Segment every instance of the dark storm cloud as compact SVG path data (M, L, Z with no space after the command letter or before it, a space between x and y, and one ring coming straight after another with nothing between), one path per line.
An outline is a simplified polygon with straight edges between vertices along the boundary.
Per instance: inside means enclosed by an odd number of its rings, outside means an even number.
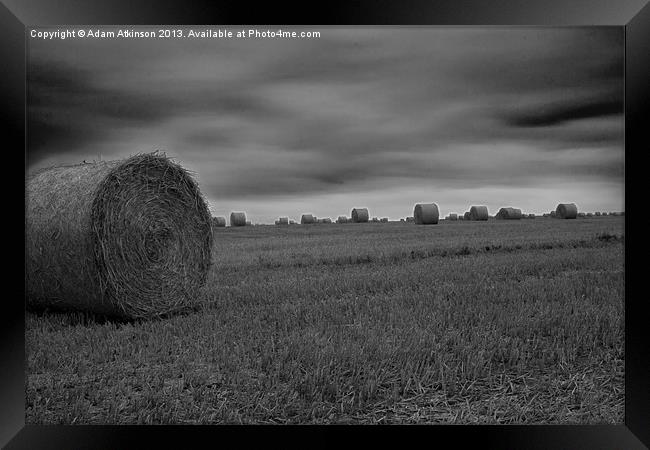
M623 114L623 101L620 95L613 94L603 98L594 99L580 103L572 103L545 105L534 111L528 111L506 119L507 123L513 126L524 127L535 127L555 125L570 121L598 117L618 115Z
M156 126L170 118L198 113L223 114L242 114L253 118L268 114L269 109L262 100L243 93L235 93L204 86L177 86L155 87L147 90L111 88L96 84L93 80L96 75L92 71L77 69L67 62L33 61L28 72L28 122L29 128L28 151L28 161L31 165L52 150L63 149L70 153L84 153L86 144L105 139L113 132L124 126ZM217 144L225 142L227 138L206 130L190 134L190 141Z
M622 181L623 95L623 34L618 28L582 29L368 28L323 30L322 39L309 41L110 41L30 42L28 117L30 129L28 162L33 168L51 162L75 162L97 152L104 157L120 157L151 146L164 148L198 174L207 197L224 201L235 199L294 198L366 191L387 192L412 187L482 189L492 185L543 188L551 178L606 184Z

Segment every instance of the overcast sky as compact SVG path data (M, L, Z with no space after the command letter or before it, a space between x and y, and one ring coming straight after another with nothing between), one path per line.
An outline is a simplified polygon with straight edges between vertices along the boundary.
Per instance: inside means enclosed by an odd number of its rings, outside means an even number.
M554 209L558 202L576 202L582 211L618 211L624 209L623 29L619 27L559 28L372 27L350 28L316 27L322 37L311 39L77 39L29 40L28 83L28 169L98 159L113 159L159 149L193 171L214 215L228 215L232 211L245 211L254 222L272 223L279 215L299 219L303 212L322 217L349 216L352 207L369 207L371 216L397 218L412 215L415 202L437 202L443 215L467 211L472 204L486 204L493 215L503 205L538 213Z

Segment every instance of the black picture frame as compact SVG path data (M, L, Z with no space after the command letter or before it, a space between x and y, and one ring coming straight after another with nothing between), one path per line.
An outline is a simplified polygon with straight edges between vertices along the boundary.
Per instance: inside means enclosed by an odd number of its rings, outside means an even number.
M460 447L470 444L475 448L633 449L650 447L650 364L648 359L649 338L641 264L635 265L633 261L642 261L647 244L643 200L635 201L643 181L641 158L648 147L650 75L650 6L647 0L457 0L430 1L342 0L298 5L220 1L142 0L117 1L81 0L3 0L0 10L0 26L2 54L2 122L5 128L5 142L14 143L5 147L5 206L7 237L21 235L18 217L24 213L24 197L17 192L21 184L10 179L22 175L15 169L22 163L26 173L25 153L20 158L18 148L26 149L25 96L26 91L25 64L27 31L32 27L52 25L162 24L340 25L452 25L619 26L625 28L625 186L626 236L634 244L625 248L625 329L625 425L467 426L387 427L392 434L419 435L431 444ZM239 445L251 439L266 439L297 430L293 427L255 427L255 433L248 433L249 428L225 426L49 426L25 425L25 355L24 304L24 286L17 280L24 279L24 245L15 250L22 264L7 258L7 287L3 307L0 345L2 382L0 386L0 444L9 449L28 448L121 448L138 446L141 442L148 446L192 447L192 440L225 444L235 437ZM387 428L334 426L330 427L298 427L306 436L296 441L300 446L326 442L330 434L353 431L383 439Z

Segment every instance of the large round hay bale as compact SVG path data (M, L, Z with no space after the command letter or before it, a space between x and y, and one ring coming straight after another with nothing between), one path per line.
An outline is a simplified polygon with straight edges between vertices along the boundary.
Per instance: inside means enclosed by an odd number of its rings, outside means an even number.
M246 216L244 212L231 212L230 219L230 226L232 227L236 227L243 226L247 225L247 221Z
M316 221L315 217L311 214L303 214L301 217L301 224L312 224L316 223Z
M563 219L576 219L578 214L578 208L574 203L564 204L557 204L556 211L556 217Z
M499 210L496 216L497 219L508 220L518 220L522 219L522 213L521 209L509 207L504 207Z
M41 170L29 176L26 185L26 296L28 305L58 309L73 309L129 318L149 318L171 314L196 306L210 265L213 235L210 213L196 183L182 167L160 154L139 154L124 160L55 167Z
M369 213L367 208L353 208L351 214L351 221L354 223L364 223L369 221Z
M218 217L213 217L213 219L212 223L214 227L225 227L226 225L226 221L225 217L220 216Z
M472 206L470 209L469 213L470 217L470 220L477 221L487 221L488 219L488 210L487 206Z
M414 214L413 219L416 224L437 224L439 220L439 212L437 204L433 203L428 204L416 204L414 208ZM407 218L407 221L410 221L409 218Z

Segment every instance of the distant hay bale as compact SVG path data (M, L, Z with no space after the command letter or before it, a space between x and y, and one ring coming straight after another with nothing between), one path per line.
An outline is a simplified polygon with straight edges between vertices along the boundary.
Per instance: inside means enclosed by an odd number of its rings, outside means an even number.
M409 223L413 223L415 222L415 218L410 216L408 217L406 217L406 222Z
M576 219L578 215L578 210L577 206L573 203L563 204L561 203L557 205L555 213L556 217L563 219Z
M593 213L589 212L585 214L587 215L585 216L589 217L593 217Z
M607 216L609 214L606 212L601 212L602 217L603 216Z
M378 223L379 221L380 220L376 217L373 217L371 221L374 223Z
M595 212L594 215L597 216L601 216L601 213L599 212Z
M318 219L318 223L325 224L331 224L332 222L331 218L321 218L323 219Z
M278 225L288 225L289 223L289 218L287 217L280 217L278 220Z
M195 181L182 167L159 153L137 155L123 160L47 168L31 174L26 182L26 218L25 241L26 247L25 284L27 305L31 306L84 311L133 319L147 319L179 312L196 306L210 266L213 237L211 215Z
M219 216L217 217L213 217L212 224L215 227L225 227L226 225L226 221L225 217Z
M386 217L383 218L382 219L381 217L380 222L384 223L388 223L389 221L390 220Z
M467 211L463 214L462 219L465 220L472 220L471 217L470 211Z
M353 223L364 223L369 221L369 216L368 209L366 208L353 208L351 214L351 218Z
M404 218L400 218L400 222L405 222L405 219Z
M536 215L532 213L530 213L529 215L528 213L528 218L531 219L535 219L536 217Z
M414 208L414 214L413 218L407 217L407 221L412 221L408 219L412 219L417 224L437 224L439 221L439 210L437 204L433 203L427 204L416 204Z
M585 218L586 216L587 215L583 212L581 212L577 214L577 217L581 218Z
M339 216L336 221L339 224L347 223L348 222L348 218L345 216Z
M543 217L548 218L546 217L550 217L550 214L548 213L543 213L542 216Z
M487 221L488 219L488 210L487 206L472 206L469 212L470 220L477 221Z
M556 218L557 216L557 215L556 211L550 211L550 217L552 218Z
M291 220L290 219L289 224L292 225L296 224L295 220Z
M301 217L301 224L312 224L316 223L316 221L315 217L311 214L303 214Z
M277 225L279 225L279 221L277 220L275 220L274 224Z
M448 220L453 221L457 221L458 219L458 215L455 213L450 213L447 218Z
M521 209L509 207L502 207L498 212L496 216L497 219L506 220L519 220L522 218L522 214Z
M230 219L230 226L233 227L237 227L241 226L250 225L251 224L247 221L246 216L244 212L231 212Z

